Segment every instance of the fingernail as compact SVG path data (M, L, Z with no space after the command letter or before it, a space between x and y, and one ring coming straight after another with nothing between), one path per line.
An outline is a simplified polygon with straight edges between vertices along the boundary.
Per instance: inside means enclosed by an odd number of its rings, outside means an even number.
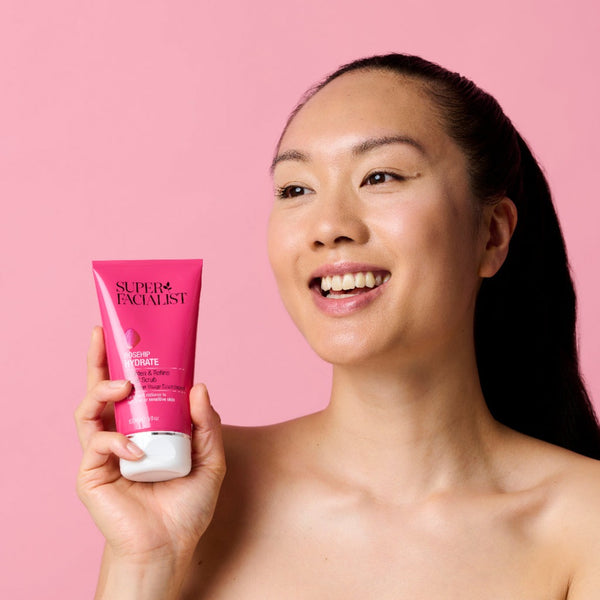
M128 381L129 380L113 380L109 381L108 386L111 388L118 389L123 388L127 385Z
M134 456L139 457L145 456L143 450L138 447L138 446L131 442L129 442L126 447L127 451Z

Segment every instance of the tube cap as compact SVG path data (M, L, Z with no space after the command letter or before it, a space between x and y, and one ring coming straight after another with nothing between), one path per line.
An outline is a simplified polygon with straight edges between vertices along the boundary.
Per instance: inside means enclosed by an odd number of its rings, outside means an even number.
M155 432L151 431L132 434L126 436L144 451L145 456L138 461L130 461L120 458L120 470L122 475L131 481L146 482L155 482L164 481L188 475L191 469L191 438L185 434L174 432Z

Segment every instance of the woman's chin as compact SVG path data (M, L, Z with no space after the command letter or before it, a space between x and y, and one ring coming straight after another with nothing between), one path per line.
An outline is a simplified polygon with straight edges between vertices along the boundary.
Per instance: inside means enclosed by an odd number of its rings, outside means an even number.
M365 365L374 360L380 360L384 349L378 344L373 344L363 338L356 339L351 334L333 336L326 339L308 340L313 350L321 359L335 366L354 366Z

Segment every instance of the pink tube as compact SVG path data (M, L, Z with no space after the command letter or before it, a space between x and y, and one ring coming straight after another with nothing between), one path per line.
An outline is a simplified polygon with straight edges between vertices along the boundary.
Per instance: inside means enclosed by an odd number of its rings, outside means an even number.
M145 451L145 456L139 461L120 460L121 475L134 481L163 481L187 475L191 468L191 422L188 397L193 381L197 320L203 260L186 260L93 261L92 265L104 330L110 379L128 379L133 385L133 390L127 399L115 404L116 431L126 435Z

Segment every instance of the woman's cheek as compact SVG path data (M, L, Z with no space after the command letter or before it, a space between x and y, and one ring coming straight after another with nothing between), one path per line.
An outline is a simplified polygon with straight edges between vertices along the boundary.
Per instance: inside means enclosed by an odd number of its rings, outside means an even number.
M281 218L278 213L274 210L269 218L267 234L267 247L270 263L276 277L278 277L280 269L280 264L284 253L285 236L282 230L282 225Z
M295 280L295 267L296 261L298 240L293 228L278 214L273 214L269 220L268 235L268 254L272 269L280 292L285 302L289 289Z

